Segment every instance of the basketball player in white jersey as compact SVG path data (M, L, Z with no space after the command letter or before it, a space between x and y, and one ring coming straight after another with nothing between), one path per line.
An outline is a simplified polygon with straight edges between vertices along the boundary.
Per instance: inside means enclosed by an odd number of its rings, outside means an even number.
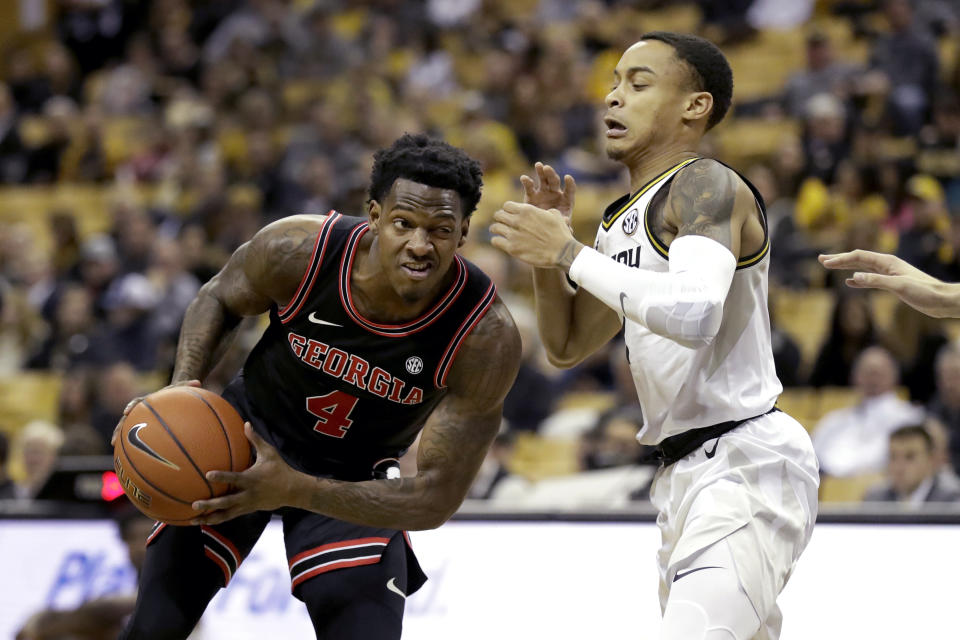
M614 85L606 99L606 152L629 168L632 192L607 208L593 249L574 240L568 224L574 198L575 182L538 163L536 181L524 175L525 204L508 202L495 215L493 245L534 266L539 329L553 364L574 366L624 329L627 353L645 420L637 439L658 449L662 462L651 492L663 538L659 558L663 618L660 640L737 640L778 638L781 619L776 600L811 534L817 507L818 468L810 440L802 425L773 407L782 388L775 374L767 309L768 240L762 199L744 179L723 164L697 156L698 140L723 117L732 97L732 73L722 53L709 42L693 36L656 32L647 34L624 53L614 72Z

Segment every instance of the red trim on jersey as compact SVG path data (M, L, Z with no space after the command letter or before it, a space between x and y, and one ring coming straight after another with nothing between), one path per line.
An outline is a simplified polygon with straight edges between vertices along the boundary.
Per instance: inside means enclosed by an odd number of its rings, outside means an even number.
M278 316L286 316L281 318L281 322L285 324L297 314L309 296L319 274L330 235L328 228L340 217L339 213L331 210L318 233L311 259L296 292L289 302L282 309L278 310ZM287 313L288 307L296 301L307 282L309 277L309 284L295 309ZM319 248L319 258L316 257Z
M408 531L404 530L401 532L408 546L412 551L412 544Z
M291 558L287 564L291 570L295 564L309 556L340 548L352 546L360 546L368 544L385 544L389 543L389 538L377 537L368 537L337 542L324 545L307 550L300 553Z
M466 287L468 273L460 256L455 255L457 272L453 282L448 290L434 306L413 320L400 324L375 323L363 317L352 302L351 279L352 267L361 238L370 228L364 222L353 232L341 259L341 271L339 280L340 296L343 307L357 324L378 335L389 337L406 337L427 328L442 316L444 310L453 304ZM428 322L416 328L417 323L423 322L429 318Z
M205 545L204 550L205 555L212 560L215 564L221 568L225 579L224 586L227 586L231 578L231 573L225 560L222 558L211 549Z
M233 555L237 568L241 564L243 557L233 543L227 538L207 525L202 525L201 530L215 539L225 546Z
M299 575L291 581L291 590L295 589L302 582L318 575L331 571L339 569L374 564L379 563L382 556L378 555L373 557L339 561L323 566L316 567Z
M447 359L447 355L453 350L448 362L440 376L438 388L443 388L450 370L465 340L496 300L496 285L492 282L480 300L461 325L454 335L454 339L448 347L441 359L441 364ZM475 318L464 331L464 327L470 320L476 314Z
M167 525L166 523L159 523L152 532L146 539L145 546L148 546L155 538Z

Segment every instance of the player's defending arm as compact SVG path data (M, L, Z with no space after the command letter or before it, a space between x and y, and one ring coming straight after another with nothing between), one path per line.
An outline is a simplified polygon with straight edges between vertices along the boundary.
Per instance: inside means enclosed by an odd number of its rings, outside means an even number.
M607 342L619 331L621 323L616 313L584 289L574 290L567 281L566 272L556 268L535 267L533 279L539 331L548 358L553 365L567 368L576 365ZM520 178L524 191L524 202L545 209L553 209L569 223L572 212L576 185L571 176L565 176L563 184L554 168L538 162L535 166L536 180L525 175Z
M675 178L665 205L665 221L678 230L669 250L669 271L664 273L632 268L619 263L576 241L562 223L558 224L550 213L529 205L508 203L494 215L499 226L494 232L502 237L497 244L513 255L535 266L555 266L567 270L572 279L609 307L658 334L693 348L710 344L719 330L724 302L733 278L740 249L740 233L746 219L754 210L753 201L740 196L732 172L721 165L710 161L700 161L680 171Z
M197 523L215 524L252 511L292 506L362 525L407 530L420 530L438 527L452 515L462 502L500 426L503 401L515 378L519 366L521 346L519 334L505 306L498 299L464 343L455 361L448 380L448 392L429 417L423 430L418 451L418 471L416 476L395 479L348 482L315 477L292 469L281 459L275 449L261 439L247 425L246 432L258 451L257 462L243 473L209 472L208 479L232 484L240 489L237 493L193 504L197 512L212 511L209 515L198 517Z
M927 315L937 318L960 318L960 283L944 282L919 270L896 256L862 250L855 250L849 252L819 256L819 260L827 269L856 270L854 274L845 280L847 285L854 288L876 288L892 292L905 303Z

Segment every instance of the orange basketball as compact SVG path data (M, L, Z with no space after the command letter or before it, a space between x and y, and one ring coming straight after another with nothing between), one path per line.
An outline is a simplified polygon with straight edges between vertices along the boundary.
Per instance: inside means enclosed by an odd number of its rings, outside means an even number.
M114 453L115 471L126 494L136 507L149 517L174 525L185 525L200 514L191 508L192 501L220 496L228 492L228 485L208 481L204 476L209 470L241 471L251 465L251 449L243 431L243 420L233 407L219 395L201 388L181 386L162 390L149 395L136 405L123 421L115 442Z

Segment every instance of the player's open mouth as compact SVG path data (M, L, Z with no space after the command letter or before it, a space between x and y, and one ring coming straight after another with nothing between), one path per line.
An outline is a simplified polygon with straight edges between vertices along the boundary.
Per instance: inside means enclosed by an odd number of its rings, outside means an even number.
M432 265L429 263L409 263L401 265L401 267L409 278L419 280L427 278L432 270Z
M609 117L605 117L604 122L607 127L606 137L624 137L627 131L627 127L616 119Z

